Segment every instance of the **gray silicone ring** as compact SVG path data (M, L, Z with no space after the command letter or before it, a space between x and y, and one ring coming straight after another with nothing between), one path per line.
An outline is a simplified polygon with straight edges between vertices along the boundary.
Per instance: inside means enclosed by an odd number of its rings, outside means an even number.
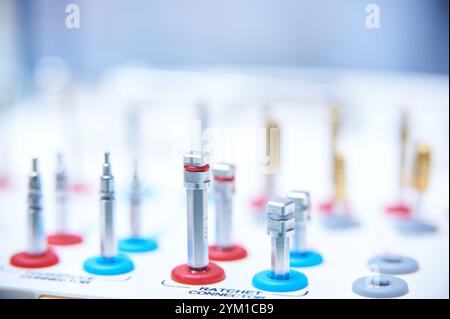
M377 272L387 274L404 274L411 273L417 271L419 267L417 261L412 258L407 257L398 255L385 255L381 256L376 256L372 258L368 261L368 265L371 270Z
M372 276L368 276L357 279L353 284L352 288L353 292L357 294L365 297L378 298L391 298L398 297L404 295L408 292L408 287L407 283L403 280L394 276L386 275L380 275ZM376 284L377 282L382 284Z

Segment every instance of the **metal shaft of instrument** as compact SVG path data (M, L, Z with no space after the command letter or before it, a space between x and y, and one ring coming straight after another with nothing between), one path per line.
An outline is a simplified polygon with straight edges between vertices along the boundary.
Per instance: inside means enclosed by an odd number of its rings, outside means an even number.
M271 269L275 279L289 279L290 261L290 238L286 236L278 235L280 236L273 236L271 239Z
M67 192L67 178L61 154L58 154L58 167L56 175L56 217L57 231L60 233L66 233L68 229L67 202L68 195Z
M130 220L132 237L136 238L140 238L141 234L141 202L140 185L136 170L135 168L135 173L133 179L131 187L130 204Z
M41 178L38 169L38 161L35 157L32 162L32 172L29 178L28 193L27 232L27 247L26 252L31 255L38 255L46 253L46 242L44 226L42 205Z
M197 151L192 151L184 154L184 184L186 189L187 199L187 229L188 251L188 265L192 270L199 271L206 269L209 261L208 250L208 231L207 227L208 217L208 188L210 184L210 172L207 158L209 154Z
M413 211L413 215L415 219L420 219L422 212L423 193L419 191L417 193L416 191L415 205Z
M191 189L187 188L187 205L188 227L188 264L191 269L198 270L205 270L208 264L208 251L207 228L207 189Z
M216 189L215 193L216 217L216 244L219 248L226 249L232 247L233 244L232 239L232 217L233 197L231 193L224 191L217 191Z
M100 199L100 223L101 245L101 256L107 258L114 258L117 254L117 245L114 231L115 205L114 178L111 173L111 167L109 157L109 153L105 153L105 161L103 167L103 175L101 176Z
M294 201L295 208L294 212L295 222L295 231L293 237L292 247L292 251L297 253L301 253L305 252L306 246L306 231L307 225L310 219L310 196L308 192L295 190L288 193L288 198Z
M290 274L290 245L292 237L295 231L294 205L294 201L286 198L276 198L278 199L268 201L267 208L268 213L267 222L267 231L271 238L271 272L274 279L288 279Z
M305 252L306 248L306 226L304 223L300 222L296 222L295 231L293 238L292 249L292 251L299 253L301 253Z

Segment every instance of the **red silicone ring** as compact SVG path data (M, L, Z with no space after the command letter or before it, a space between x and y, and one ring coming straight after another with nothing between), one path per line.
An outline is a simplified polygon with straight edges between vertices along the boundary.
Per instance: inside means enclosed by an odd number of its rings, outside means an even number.
M4 175L6 176L0 176L0 189L6 189L10 187L11 185L11 181L9 177L9 176Z
M82 242L82 237L78 235L74 234L64 233L54 233L56 234L49 235L47 239L47 242L52 245L59 245L64 246L77 244Z
M224 177L214 176L214 180L218 182L233 182L235 178L233 177L235 176L231 177Z
M75 182L70 185L69 186L70 191L75 194L88 194L90 193L90 189L89 185L82 182Z
M205 164L207 165L201 166L185 165L184 168L186 171L193 172L204 172L209 170L209 164Z
M253 210L263 213L266 209L267 199L265 196L262 195L258 197L251 200L250 204Z
M387 214L399 217L405 218L410 216L411 214L411 208L407 205L402 203L398 203L396 204L390 205L385 208L385 210Z
M195 271L191 270L187 264L180 265L174 268L171 273L171 277L174 281L185 284L196 285L213 284L222 281L225 277L225 273L223 269L219 266L213 263L209 263L207 269L203 271Z
M246 257L247 253L246 249L239 245L233 245L232 247L225 249L220 248L214 245L213 245L208 248L209 253L209 256L211 260L220 261L233 261L242 259Z
M59 260L58 256L49 248L44 254L38 255L31 255L25 252L21 252L16 254L11 257L10 261L11 265L18 267L25 268L41 268L48 267L58 264Z
M334 206L334 202L330 200L331 201L326 201L321 203L319 206L319 211L322 213L327 215L332 213L333 208Z

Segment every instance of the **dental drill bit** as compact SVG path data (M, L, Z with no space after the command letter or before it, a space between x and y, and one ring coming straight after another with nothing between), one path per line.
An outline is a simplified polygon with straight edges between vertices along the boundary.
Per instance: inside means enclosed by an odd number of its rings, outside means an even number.
M137 162L135 160L134 167L134 172L132 181L131 185L130 202L130 214L131 232L133 238L140 238L141 234L140 226L141 224L141 188L139 179L138 174Z
M335 154L338 148L338 141L340 133L341 123L341 110L339 106L340 105L334 104L330 109L330 119L331 141L331 148L332 154Z
M191 270L205 270L208 265L208 243L207 234L208 206L207 191L210 184L210 173L208 161L208 154L202 152L192 151L184 154L184 183L187 195L187 214L188 236L188 265Z
M345 162L345 158L341 153L337 152L334 155L334 192L335 190L334 198L336 202L341 204L345 202L346 198L346 187Z
M289 279L290 265L290 241L295 231L295 223L294 212L295 208L294 203L291 199L283 198L277 198L277 199L269 201L267 205L267 232L271 237L271 270L274 279Z
M26 253L30 255L41 255L45 253L47 249L45 236L42 205L41 178L38 168L38 159L33 157L32 164L32 171L29 177L28 190L28 212L27 217L28 221L27 242L27 246Z
M295 229L292 246L292 251L298 253L302 253L306 251L306 231L307 225L310 220L310 197L309 192L301 191L292 191L288 194L288 198L294 201L295 210L294 211L295 225Z
M62 154L58 153L57 156L57 160L56 183L56 208L57 232L63 234L67 233L67 197L68 197L67 193L68 189L67 178L65 167Z
M423 217L423 213L422 201L425 193L429 186L429 182L431 161L431 149L429 145L425 144L419 144L417 147L411 177L411 186L416 191L415 198L416 196L416 201L412 216L409 218L405 218L398 221L396 225L400 232L410 234L417 235L417 234L434 232L437 230L437 226L426 221Z
M268 119L266 123L266 158L268 158L268 163L266 172L265 177L265 194L266 198L272 198L274 195L274 190L276 187L276 175L280 165L280 132L279 127L277 122L272 119Z
M221 267L209 261L207 225L208 219L208 190L210 183L210 170L208 160L210 154L202 152L192 151L184 154L184 184L187 195L187 229L188 251L188 262L175 267L171 272L171 279L177 282L190 285L203 285L216 283L225 279L225 272Z
M294 215L295 209L295 205L294 201L288 198L277 198L268 202L267 207L267 232L271 238L271 269L258 272L253 277L252 282L253 286L259 289L272 292L283 292L296 291L307 287L308 283L308 279L303 273L290 269L291 256L290 255L290 242L295 231L295 219Z
M416 219L422 208L421 205L423 195L429 186L429 180L431 161L431 150L428 144L419 144L417 147L415 160L414 160L412 176L411 183L418 193L417 198L417 202L415 211L416 213Z
M107 258L114 258L117 254L117 246L114 231L115 199L114 182L114 178L111 172L110 157L110 153L105 153L104 156L103 173L100 179L100 223L101 245L101 256Z
M400 141L401 139L400 148L400 170L399 183L400 191L404 190L407 186L408 182L408 176L407 157L408 153L409 133L409 121L408 114L405 110L401 115L401 132Z
M231 248L233 246L232 235L232 222L233 200L235 189L234 176L235 178L235 165L224 163L219 163L214 165L213 169L214 187L214 195L216 211L216 246L221 249Z

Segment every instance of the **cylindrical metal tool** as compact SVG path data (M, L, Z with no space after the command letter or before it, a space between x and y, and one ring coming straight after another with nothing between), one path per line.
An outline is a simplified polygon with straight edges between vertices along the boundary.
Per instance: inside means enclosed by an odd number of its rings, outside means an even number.
M68 229L67 228L68 221L67 220L67 194L68 188L67 181L67 177L63 160L62 154L57 154L57 162L56 183L56 218L57 232L62 234L67 233Z
M27 247L26 252L30 255L40 255L45 253L47 249L44 227L42 204L41 181L41 177L38 171L38 159L33 157L32 164L32 171L29 177L28 192L28 210L27 219L28 223L27 236Z
M216 215L216 246L221 249L226 249L233 246L232 235L232 222L233 202L233 198L235 191L235 165L224 163L218 163L213 166L214 192Z
M192 151L184 154L184 184L186 189L187 195L188 253L188 266L193 270L205 270L208 265L208 249L207 230L208 210L207 206L208 200L207 195L207 191L210 184L210 173L208 161L208 153Z
M117 245L114 230L115 201L114 182L114 178L111 173L110 156L109 152L104 154L103 174L100 179L100 223L101 245L101 256L107 258L114 258L117 254Z
M130 199L130 217L131 231L132 237L136 238L140 238L141 234L141 189L137 171L137 163L135 163L133 179L131 184Z
M294 201L287 198L277 198L277 199L269 201L267 205L267 231L271 238L271 268L272 274L275 279L288 279L290 270L290 241L295 231L294 207Z
M294 210L295 226L295 231L291 250L294 252L301 253L305 252L306 248L306 231L307 225L310 220L310 197L309 192L301 191L292 191L288 194L288 198L294 201L295 211Z

